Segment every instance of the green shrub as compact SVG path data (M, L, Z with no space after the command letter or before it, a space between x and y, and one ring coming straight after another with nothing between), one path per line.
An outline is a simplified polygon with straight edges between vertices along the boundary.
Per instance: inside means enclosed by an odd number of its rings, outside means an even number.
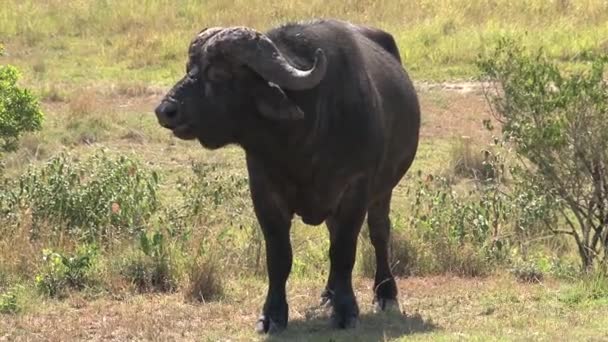
M451 250L449 246L457 247L472 244L481 253L489 258L502 258L506 247L502 229L504 221L511 213L513 209L510 205L508 197L503 194L495 184L486 185L482 184L461 193L457 192L449 181L442 177L428 176L426 180L419 180L413 195L413 205L412 224L419 233L422 240L439 246L438 252Z
M557 66L541 49L533 52L526 51L514 39L501 39L494 50L479 59L478 65L481 71L483 80L489 83L486 94L490 105L499 122L503 122L502 133L503 140L513 147L521 162L513 169L513 175L521 181L541 188L544 195L553 197L560 205L555 207L565 224L565 229L554 224L550 226L553 232L569 234L577 244L583 269L591 269L596 260L608 262L608 224L608 119L608 84L605 79L608 54L587 54L587 69L580 72L564 73Z
M218 257L224 265L228 265L231 272L264 273L265 265L262 233L253 214L248 188L248 179L240 170L230 169L219 169L220 165L197 163L192 165L193 176L179 179L177 187L180 193L179 197L175 198L171 207L164 208L159 218L157 226L167 231L167 237L172 240L183 241L189 240L192 249L198 249L198 255L205 256L219 245L223 246L223 253ZM309 254L300 254L300 258L316 258L317 254L326 254L321 251ZM309 261L299 262L297 255L294 261L294 274L299 272L298 264L303 265Z
M419 173L416 183L408 189L411 217L407 234L413 248L410 256L416 260L416 272L429 273L454 273L462 275L484 275L496 265L508 262L513 249L520 249L528 245L524 242L543 234L542 227L552 218L550 201L539 194L542 190L527 183L509 184L509 187L502 181L475 182L458 187L446 177L428 175L423 179ZM504 160L499 155L493 154L488 159L492 164L493 176L498 180L503 178Z
M124 156L112 158L101 151L84 161L78 161L64 154L54 157L41 167L32 167L15 181L7 181L1 186L4 190L0 196L0 214L16 223L22 218L24 212L30 213L32 218L32 237L37 237L43 227L50 226L53 233L67 232L75 239L82 239L86 241L109 240L122 234L135 235L143 230L158 207L158 200L156 194L158 186L158 178L156 173L148 170L137 161Z
M43 250L43 256L44 264L40 272L35 276L35 282L39 292L50 297L56 297L60 298L66 295L68 289L80 291L94 284L94 275L90 272L96 260L97 254L97 249L93 246L84 246L77 250L75 254L69 256L47 249Z
M208 222L221 219L230 225L239 225L247 216L243 214L246 209L250 207L250 203L248 193L248 178L242 175L218 170L218 165L197 163L192 165L192 170L195 176L191 179L181 180L178 187L183 198L183 202L187 207L187 211L190 216L197 216Z
M40 129L43 121L43 115L39 108L38 100L33 96L29 90L18 87L16 83L21 75L15 67L8 65L0 66L0 155L4 152L14 151L18 145L19 139L23 133L35 131Z

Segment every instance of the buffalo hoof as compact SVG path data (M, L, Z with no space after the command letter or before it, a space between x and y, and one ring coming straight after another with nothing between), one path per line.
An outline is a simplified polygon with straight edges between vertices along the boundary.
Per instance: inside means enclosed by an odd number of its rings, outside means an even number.
M381 312L396 313L401 313L401 307L399 301L395 299L381 298L374 298L373 305L374 303L374 312L377 313Z
M359 310L358 306L354 297L346 297L342 298L335 296L333 300L333 309L331 317L331 324L333 328L340 329L349 329L356 328L359 324Z
M334 291L333 291L329 289L325 289L321 295L320 307L326 309L332 308L333 307L333 303Z
M256 328L255 329L258 334L275 334L285 330L287 323L285 322L279 322L273 319L267 315L263 315L259 317L259 318L256 324Z
M359 327L359 320L358 315L351 314L349 315L339 315L335 311L331 318L331 326L336 329L353 329Z

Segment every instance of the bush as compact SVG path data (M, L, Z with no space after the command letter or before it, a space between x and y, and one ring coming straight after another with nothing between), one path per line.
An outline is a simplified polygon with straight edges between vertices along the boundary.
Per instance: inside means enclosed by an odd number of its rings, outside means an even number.
M217 256L223 263L231 268L231 272L243 272L264 273L264 258L263 237L252 210L248 187L248 178L239 171L227 169L219 170L218 165L197 163L192 165L193 176L180 179L177 187L181 196L174 201L171 207L164 209L159 219L158 226L166 231L168 238L178 241L189 240L191 249L198 249L201 256L205 256L210 253L219 245L223 246L222 256ZM298 273L298 260L294 258L294 268L292 273ZM310 257L306 253L303 258Z
M137 161L124 156L112 158L101 152L82 162L73 159L64 154L54 157L40 168L32 167L15 181L5 180L0 197L0 215L9 223L16 224L30 214L32 221L32 237L36 239L45 223L55 233L68 232L73 238L88 241L104 240L108 241L123 234L135 235L143 230L158 207L156 193L158 186L158 178L156 173L146 169Z
M514 249L525 249L529 240L544 234L544 226L551 221L551 202L540 194L542 190L527 183L506 184L503 180L505 167L504 157L496 153L489 153L487 158L488 168L492 169L493 178L489 178L484 181L457 185L445 177L429 175L423 178L419 173L413 186L408 188L411 216L406 234L410 241L409 256L415 260L414 269L416 273L452 273L468 276L485 275L497 264L507 263Z
M43 257L44 263L43 268L35 278L36 286L41 293L50 297L56 297L60 298L65 296L68 290L75 290L79 291L94 284L94 275L90 272L96 261L97 251L94 246L83 246L74 254L69 256L47 249L43 251Z
M559 205L555 208L565 223L566 229L552 225L552 232L571 235L578 247L583 269L591 269L597 258L603 263L608 260L608 184L608 85L604 79L608 55L588 55L590 62L586 71L571 73L564 73L540 51L531 53L526 51L512 39L501 39L494 51L479 59L478 65L482 73L483 80L490 84L485 92L496 119L503 124L502 136L505 142L513 146L521 162L513 169L513 174L523 182L540 187L544 196L554 198Z
M430 175L424 180L419 180L413 195L414 199L412 219L411 223L420 234L423 242L429 242L438 247L437 252L441 253L450 251L452 246L458 250L466 245L473 245L478 252L488 258L499 259L503 257L509 241L504 238L504 222L513 209L507 196L503 194L497 184L477 184L474 188L461 193L457 192L448 180L442 177L434 177Z
M0 66L0 155L4 152L14 151L18 145L19 139L23 133L35 131L40 129L43 121L43 115L39 108L38 100L33 96L29 90L18 87L16 84L20 76L19 72L14 66L7 65L5 66Z

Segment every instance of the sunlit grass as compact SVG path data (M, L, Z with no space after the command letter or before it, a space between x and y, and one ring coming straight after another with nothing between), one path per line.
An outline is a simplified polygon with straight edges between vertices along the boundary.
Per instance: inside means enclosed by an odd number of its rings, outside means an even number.
M501 35L521 35L528 45L545 47L550 55L568 65L584 61L586 51L607 51L608 45L608 6L605 1L595 0L581 1L501 0L495 1L477 0L464 3L454 0L440 2L427 0L404 1L386 0L377 1L365 0L340 2L314 1L242 0L228 1L214 0L203 2L190 0L145 2L106 0L80 2L57 0L48 2L7 0L0 9L0 41L6 44L9 56L1 59L38 72L27 72L30 82L34 77L77 84L98 81L110 83L126 80L137 80L153 84L168 85L183 71L187 45L196 32L208 26L245 25L263 30L287 21L324 17L338 18L380 27L394 34L406 65L416 79L433 79L468 78L475 74L474 61L478 54L490 46L494 39Z

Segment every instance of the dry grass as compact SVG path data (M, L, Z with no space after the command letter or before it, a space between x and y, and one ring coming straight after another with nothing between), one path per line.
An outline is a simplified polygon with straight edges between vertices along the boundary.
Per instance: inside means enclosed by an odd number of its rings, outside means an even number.
M467 136L462 136L452 146L450 152L450 158L448 172L448 176L454 176L479 180L487 180L495 177L495 170L491 164L490 153L486 148L481 148L478 146L473 146L471 137Z
M399 279L399 289L406 316L391 314L372 314L372 281L357 279L354 284L362 311L361 326L355 331L337 331L329 329L327 316L323 313L312 314L316 309L321 286L293 280L289 285L290 323L288 330L271 340L315 341L320 340L348 341L405 340L493 340L499 338L513 340L571 340L606 339L608 335L603 328L608 321L603 313L608 307L606 301L573 306L560 299L572 288L547 281L544 285L520 284L509 278L499 277L483 280L442 277ZM196 340L231 341L267 340L253 333L253 323L257 316L264 290L263 281L254 279L243 279L229 283L226 301L194 305L182 300L178 294L137 296L118 301L106 299L88 301L77 295L63 302L47 301L33 312L7 317L0 321L2 336L11 340L169 340L192 341ZM566 330L562 329L564 322L569 322Z
M222 276L225 272L223 272L219 263L219 259L215 259L208 257L203 260L193 265L190 271L190 284L186 290L186 298L190 300L205 303L221 299L224 294L224 286Z

